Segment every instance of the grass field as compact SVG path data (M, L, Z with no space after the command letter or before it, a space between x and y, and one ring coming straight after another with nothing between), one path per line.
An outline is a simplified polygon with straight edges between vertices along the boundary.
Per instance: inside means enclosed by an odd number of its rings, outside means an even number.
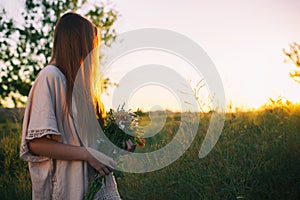
M218 142L209 155L202 159L198 159L198 153L209 123L209 115L202 115L201 124L196 137L189 149L176 161L167 167L157 171L141 174L134 174L124 173L125 177L118 179L120 193L123 199L300 199L300 105L279 105L266 106L261 110L250 112L243 112L227 113L224 129ZM0 187L1 199L30 199L31 187L26 163L19 160L20 124L21 120L20 113L15 116L16 122L8 122L0 124ZM161 132L147 141L145 148L138 151L146 151L158 149L167 144L173 137L180 122L179 114L170 113L166 123ZM148 117L144 117L143 123L147 124Z

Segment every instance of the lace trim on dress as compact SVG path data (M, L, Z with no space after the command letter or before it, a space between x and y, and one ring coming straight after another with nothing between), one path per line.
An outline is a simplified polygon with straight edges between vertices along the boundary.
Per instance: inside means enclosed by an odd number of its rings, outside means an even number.
M27 132L27 136L24 138L26 139L25 142L21 144L20 153L21 159L24 160L31 162L40 162L45 161L50 159L48 157L33 155L30 151L28 147L28 143L26 140L31 140L35 138L40 138L47 135L61 135L60 133L55 130L51 129L34 129L36 130L31 130Z
M29 151L27 144L22 144L20 150L20 154L21 156L25 154L25 153Z
M26 135L25 139L30 140L34 139L35 138L40 138L46 135L53 134L57 135L61 135L60 133L52 129L34 129L36 130L32 130L28 131L27 136Z

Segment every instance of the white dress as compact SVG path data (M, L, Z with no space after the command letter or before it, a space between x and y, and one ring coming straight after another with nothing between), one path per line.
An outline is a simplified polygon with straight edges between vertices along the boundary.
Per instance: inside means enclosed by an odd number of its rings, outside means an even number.
M56 66L50 65L42 69L34 83L29 94L23 120L22 138L20 152L20 158L29 162L29 168L32 184L32 199L41 199L45 200L52 199L79 200L83 199L85 193L86 193L94 173L94 171L86 161L74 161L56 160L46 157L34 155L28 148L28 141L37 138L45 136L52 139L63 143L77 146L81 146L80 138L76 132L75 125L70 116L70 127L65 119L63 119L63 107L66 97L66 87L65 78L62 72ZM97 194L97 199L120 199L115 180L111 173L106 179L108 183L101 190L102 195Z

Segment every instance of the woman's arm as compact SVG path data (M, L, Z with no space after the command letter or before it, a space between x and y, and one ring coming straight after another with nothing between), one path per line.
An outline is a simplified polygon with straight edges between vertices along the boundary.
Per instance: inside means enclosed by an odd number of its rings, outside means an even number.
M54 159L63 160L69 160L86 161L102 175L109 174L112 170L112 169L106 166L93 157L86 149L85 147L76 146L60 143L50 139L44 137L40 138L37 138L28 142L28 144L30 151L37 155L49 157Z

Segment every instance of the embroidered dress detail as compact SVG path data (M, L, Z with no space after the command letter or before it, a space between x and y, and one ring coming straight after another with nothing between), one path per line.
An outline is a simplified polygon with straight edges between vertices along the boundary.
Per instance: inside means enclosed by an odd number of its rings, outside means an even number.
M58 135L62 135L56 131L52 129L39 129L37 130L31 130L27 132L27 137L26 135L25 139L30 140L34 139L35 138L40 138L47 135L51 134Z

